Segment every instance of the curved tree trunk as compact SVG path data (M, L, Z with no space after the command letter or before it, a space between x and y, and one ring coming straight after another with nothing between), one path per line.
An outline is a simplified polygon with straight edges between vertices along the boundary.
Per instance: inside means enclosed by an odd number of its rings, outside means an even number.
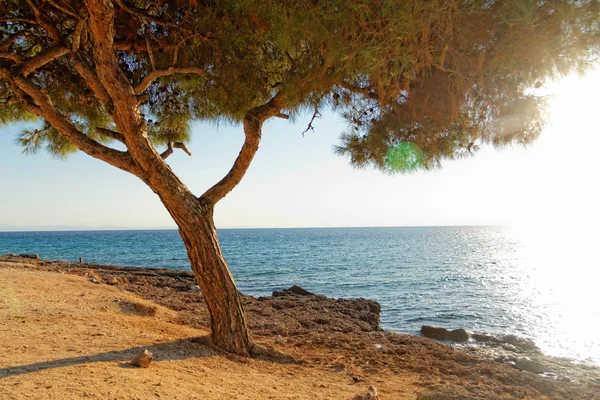
M240 295L222 253L213 219L213 213L214 205L203 201L195 197L181 184L168 191L155 190L178 226L180 235L186 248L196 282L200 288L208 308L211 322L211 338L214 345L225 351L244 356L251 356L253 345L249 336L245 321Z
M195 278L202 292L210 314L211 326L211 338L214 345L226 351L244 356L250 356L252 345L246 325L240 295L222 253L214 224L211 210L203 215L190 213L185 224L179 224L179 231L186 248Z

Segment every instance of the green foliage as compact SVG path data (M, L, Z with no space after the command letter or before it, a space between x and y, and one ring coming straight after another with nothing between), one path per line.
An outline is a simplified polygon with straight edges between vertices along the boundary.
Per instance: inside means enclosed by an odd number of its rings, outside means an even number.
M549 80L573 71L584 71L599 54L600 22L597 0L433 0L429 1L365 0L326 0L320 1L242 0L201 1L197 0L123 0L124 8L115 3L115 21L118 63L133 87L154 69L193 67L205 71L205 76L186 74L164 76L154 81L144 92L147 97L142 106L150 139L157 145L190 139L190 123L194 120L239 122L250 108L265 103L279 91L285 93L287 114L297 115L300 110L332 108L347 119L349 128L341 137L336 152L349 156L353 166L374 166L386 171L437 168L444 159L469 156L484 142L499 146L511 143L528 144L538 136L544 121L544 99L531 90ZM89 137L102 141L95 127L115 129L110 115L74 68L72 54L64 55L31 74L29 78L47 92L58 111L67 117ZM26 20L36 19L28 2L5 0L0 7L0 17L13 22L0 22L0 43L4 52L26 59L42 53L54 43L47 30ZM28 152L43 146L60 157L70 153L73 147L45 123L43 129L24 133L18 140ZM76 22L73 16L47 2L35 1L48 20L58 29L65 43L71 43ZM7 102L19 96L0 78L0 124L32 118L21 104ZM389 168L405 145L419 150L418 163L406 168ZM84 35L77 56L93 68L93 55L89 39ZM0 57L0 68L14 68L18 61ZM68 2L76 13L84 12L82 2Z
M77 148L56 129L49 124L45 123L41 129L25 130L20 133L15 140L17 144L23 147L23 154L36 154L41 148L45 148L48 152L57 158L61 159L65 159L71 154L77 151Z

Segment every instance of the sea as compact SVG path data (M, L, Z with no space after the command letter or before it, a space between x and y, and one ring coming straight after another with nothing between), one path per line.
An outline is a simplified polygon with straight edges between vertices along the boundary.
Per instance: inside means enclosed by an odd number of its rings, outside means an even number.
M296 284L312 292L332 297L373 299L381 303L381 327L403 333L417 334L423 324L494 334L512 334L533 340L545 354L600 365L600 274L597 235L585 227L550 226L506 226L413 227L265 229L219 229L218 233L225 257L240 290L247 294L261 296ZM0 232L0 253L36 253L44 259L78 261L80 256L86 262L118 265L190 270L190 265L177 230L114 230L106 231Z

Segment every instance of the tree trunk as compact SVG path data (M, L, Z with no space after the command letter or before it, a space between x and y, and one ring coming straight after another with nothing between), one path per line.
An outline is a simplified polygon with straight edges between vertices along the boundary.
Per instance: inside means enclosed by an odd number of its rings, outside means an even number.
M174 217L179 227L180 235L186 248L193 272L207 305L211 321L211 338L214 345L228 352L244 356L251 355L253 346L249 336L244 316L240 295L222 253L213 219L213 206L201 207L198 200L198 208L193 208L186 204L175 205L171 203L167 205L167 209Z

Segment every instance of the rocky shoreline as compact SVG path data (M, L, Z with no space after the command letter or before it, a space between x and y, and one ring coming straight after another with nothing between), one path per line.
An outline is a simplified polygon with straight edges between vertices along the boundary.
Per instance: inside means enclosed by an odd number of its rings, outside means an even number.
M588 399L600 398L600 369L592 365L574 364L568 360L546 357L532 344L513 337L498 338L455 331L454 341L442 343L418 336L404 335L382 330L379 325L380 304L366 299L333 299L310 293L299 287L293 286L289 289L273 292L273 296L255 297L243 295L243 302L250 331L257 342L279 348L310 365L321 366L325 365L358 381L406 371L420 373L420 383L424 390L418 394L418 399L467 399L538 398L543 397L559 399L567 398ZM24 268L83 276L95 283L115 286L177 312L177 323L200 328L209 328L209 317L201 294L190 271L144 268L40 260L33 255L24 257L8 255L0 257L0 262ZM443 331L432 327L424 332L427 336L438 335L437 339L449 339ZM152 313L152 310L138 310L144 313Z

